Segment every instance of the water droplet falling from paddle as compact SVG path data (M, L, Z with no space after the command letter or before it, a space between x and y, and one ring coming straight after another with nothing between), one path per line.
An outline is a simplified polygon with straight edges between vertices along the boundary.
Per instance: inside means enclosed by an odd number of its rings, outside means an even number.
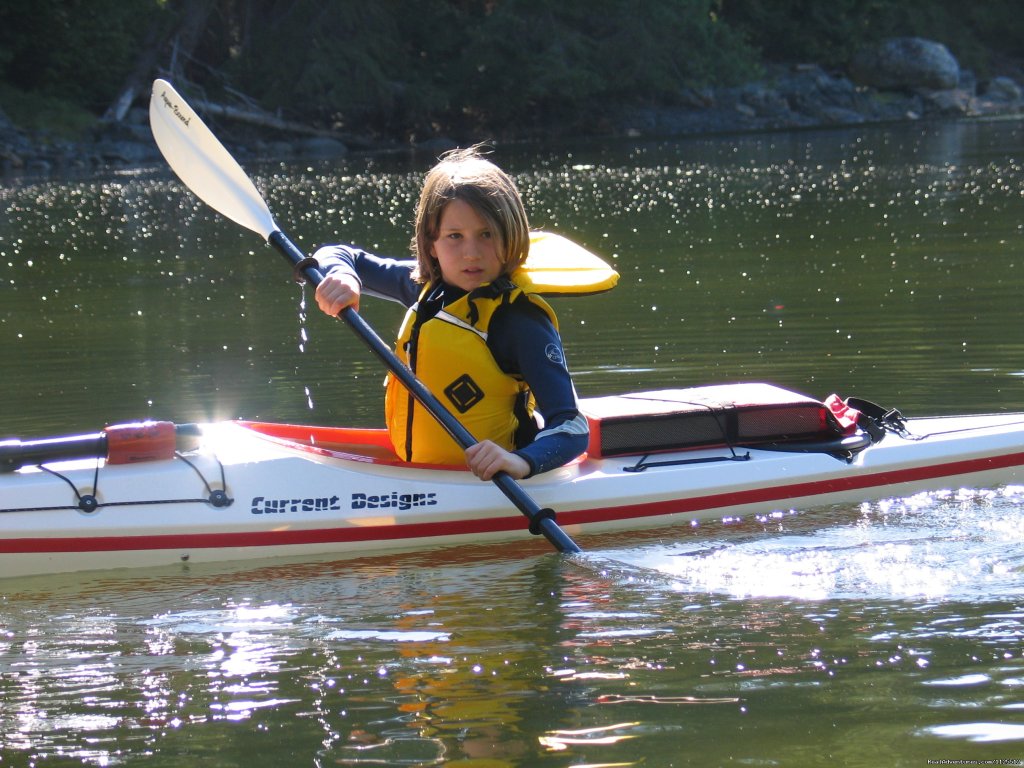
M299 286L300 298L298 309L299 333L299 350L301 354L305 354L308 340L307 322L308 318L306 308L306 292L304 284ZM311 412L315 408L309 385L304 385L303 388L308 408ZM297 375L300 372L296 370Z

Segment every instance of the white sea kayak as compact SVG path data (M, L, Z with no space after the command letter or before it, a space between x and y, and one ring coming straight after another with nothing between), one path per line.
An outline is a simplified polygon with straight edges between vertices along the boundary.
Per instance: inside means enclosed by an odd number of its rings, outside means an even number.
M394 456L386 431L237 421L183 426L147 423L88 436L46 441L0 443L0 457L8 470L0 473L0 577L86 570L338 553L370 553L529 538L526 520L495 486L457 468L409 465ZM989 487L1024 482L1024 413L897 419L872 436L860 429L839 433L821 404L760 383L630 394L582 401L592 426L591 451L567 466L520 482L525 492L541 506L556 511L558 523L571 537L609 531L687 525L692 521L803 509L959 487Z

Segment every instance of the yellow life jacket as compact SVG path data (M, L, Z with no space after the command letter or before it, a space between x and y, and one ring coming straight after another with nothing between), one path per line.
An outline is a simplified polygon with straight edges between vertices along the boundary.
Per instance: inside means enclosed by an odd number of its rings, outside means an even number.
M515 435L520 425L515 413L517 400L523 398L527 414L532 416L533 404L526 382L501 370L486 344L489 326L495 311L503 305L525 299L542 308L558 329L555 313L541 297L504 277L494 282L481 287L445 306L433 317L422 321L418 313L419 306L434 286L427 285L405 316L396 345L396 354L477 440L489 439L507 450L515 449ZM388 376L385 402L386 419L392 443L398 456L409 462L465 466L464 452L430 413L417 402L396 377Z

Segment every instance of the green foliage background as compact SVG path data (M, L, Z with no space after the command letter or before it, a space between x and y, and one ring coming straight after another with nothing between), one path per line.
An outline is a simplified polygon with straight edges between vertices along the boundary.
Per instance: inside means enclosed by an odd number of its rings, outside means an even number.
M16 123L27 124L49 99L86 115L101 116L133 77L170 76L185 80L214 100L240 93L289 119L363 134L414 138L486 130L497 136L559 131L598 132L610 107L677 104L687 89L742 82L758 77L765 62L813 62L841 70L857 48L890 35L919 35L944 42L964 65L983 78L1003 61L1024 51L1024 29L1015 0L991 0L974 4L953 0L542 0L59 0L5 0L0 9L0 106ZM156 53L155 64L146 65L145 53Z

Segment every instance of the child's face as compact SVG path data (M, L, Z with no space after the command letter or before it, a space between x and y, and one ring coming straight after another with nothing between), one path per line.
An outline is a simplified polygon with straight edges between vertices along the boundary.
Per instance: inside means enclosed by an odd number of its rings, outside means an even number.
M437 260L444 281L468 292L486 283L492 282L501 275L503 267L498 251L498 240L484 218L467 202L457 199L446 204L440 219L439 236L432 244L432 254Z

